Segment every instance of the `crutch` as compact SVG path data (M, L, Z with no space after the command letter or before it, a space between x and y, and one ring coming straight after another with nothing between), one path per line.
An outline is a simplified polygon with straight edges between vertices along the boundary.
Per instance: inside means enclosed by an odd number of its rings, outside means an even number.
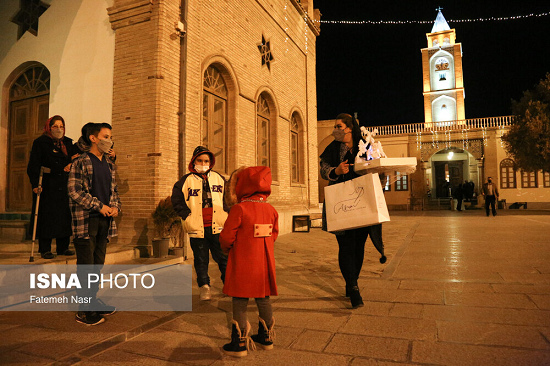
M41 166L40 170L38 186L38 190L35 208L34 219L33 232L31 249L31 253L30 257L29 262L34 262L34 248L35 244L36 234L38 215L39 204L42 186L42 181L44 172L45 173L50 173L51 169L46 167Z

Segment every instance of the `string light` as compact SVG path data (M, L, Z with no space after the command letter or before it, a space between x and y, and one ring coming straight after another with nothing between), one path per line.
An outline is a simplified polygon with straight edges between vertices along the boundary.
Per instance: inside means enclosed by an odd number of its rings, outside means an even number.
M286 49L285 53L289 52L288 51L288 39L289 41L288 34L288 23L287 12L288 0L286 0L285 3L284 11L285 23L285 43Z
M371 25L392 24L402 25L403 24L433 24L433 20L426 21L420 20L391 21L386 21L382 20L378 21L367 20L359 21L333 20L315 20L314 18L314 22L329 24L347 24L362 25L367 24ZM550 12L546 12L544 13L523 15L502 17L477 18L471 19L451 19L446 22L450 23L452 22L461 23L472 23L476 22L497 21L503 21L523 19L535 17L544 17L550 15Z
M304 26L305 44L305 53L308 53L308 24L307 22L308 16L307 12L305 12L304 19Z

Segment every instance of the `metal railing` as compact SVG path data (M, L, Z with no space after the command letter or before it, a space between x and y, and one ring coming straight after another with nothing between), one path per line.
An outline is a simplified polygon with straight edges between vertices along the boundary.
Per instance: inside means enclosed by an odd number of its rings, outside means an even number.
M435 122L430 122L407 124L380 126L370 126L366 128L372 132L375 128L378 129L378 135L392 135L407 134L430 133L436 131L451 131L476 130L490 128L498 128L510 126L512 122L513 116L502 116L498 117L491 117L449 121Z

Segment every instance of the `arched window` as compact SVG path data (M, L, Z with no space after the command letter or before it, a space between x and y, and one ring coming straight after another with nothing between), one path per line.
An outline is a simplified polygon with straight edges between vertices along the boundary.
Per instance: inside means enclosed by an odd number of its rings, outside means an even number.
M209 66L204 74L203 91L203 113L202 136L202 145L206 147L212 151L216 160L216 169L227 174L227 103L228 93L226 84L219 70L214 66Z
M268 103L266 99L262 93L258 99L257 106L257 143L258 149L257 160L257 164L262 166L266 166L270 167L270 111Z
M291 173L291 183L297 183L301 182L301 176L300 171L301 167L300 160L300 131L298 117L297 113L293 113L290 123L290 141Z
M536 171L532 172L521 171L522 181L522 188L538 188L537 173Z
M516 188L516 177L514 163L512 159L503 159L500 164L500 184L502 189L511 188Z

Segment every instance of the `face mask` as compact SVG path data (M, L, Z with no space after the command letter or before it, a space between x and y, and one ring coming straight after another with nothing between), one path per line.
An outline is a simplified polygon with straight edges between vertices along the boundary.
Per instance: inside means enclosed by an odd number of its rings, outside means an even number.
M347 133L343 131L345 130L338 129L334 129L332 133L332 134L336 141L342 142L343 141L346 134Z
M52 136L57 139L61 139L62 138L64 133L63 130L59 129L52 129L51 132Z
M492 180L490 179L488 179L488 183L492 183Z
M194 166L195 170L199 173L205 173L211 168L207 165L199 165L195 164Z
M110 139L100 139L97 145L100 152L107 154L111 148L113 143Z

